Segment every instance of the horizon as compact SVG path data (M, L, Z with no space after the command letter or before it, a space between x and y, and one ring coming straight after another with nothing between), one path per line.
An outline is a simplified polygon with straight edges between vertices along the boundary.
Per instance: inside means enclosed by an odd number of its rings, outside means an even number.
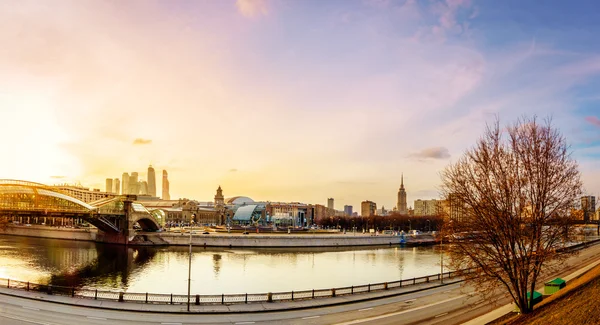
M578 1L577 6L561 1L548 1L542 6L513 0L489 3L474 0L398 1L307 1L249 0L202 2L173 1L110 3L60 0L52 3L22 1L0 3L0 42L12 45L0 54L0 110L5 124L0 129L6 159L0 160L1 177L49 184L78 182L85 187L104 189L104 180L135 171L145 180L149 164L155 167L157 195L162 194L160 170L168 170L171 197L211 201L219 185L226 197L247 196L257 201L298 202L327 205L327 198L334 197L336 211L349 204L360 213L360 201L369 200L390 210L394 207L402 173L409 207L418 199L439 199L440 171L470 149L496 115L504 125L525 114L551 118L568 141L581 172L585 194L600 196L600 96L595 92L600 81L600 45L595 40L600 21L592 14L599 8L594 2Z

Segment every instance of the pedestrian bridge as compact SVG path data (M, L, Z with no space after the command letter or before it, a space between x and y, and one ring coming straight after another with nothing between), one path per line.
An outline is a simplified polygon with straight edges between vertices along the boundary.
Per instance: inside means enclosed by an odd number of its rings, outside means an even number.
M56 188L39 183L17 180L0 180L0 216L5 216L12 220L23 217L46 218L50 217L77 218L84 220L106 233L111 234L119 234L127 236L133 231L133 227L137 222L143 231L157 231L160 227L158 220L139 203L135 203L136 196L118 196L87 203L70 196Z

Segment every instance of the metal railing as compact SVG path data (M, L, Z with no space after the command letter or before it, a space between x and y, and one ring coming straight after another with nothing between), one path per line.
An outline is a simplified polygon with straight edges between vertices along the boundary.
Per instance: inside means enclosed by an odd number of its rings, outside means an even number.
M395 281L329 289L316 289L299 291L283 292L243 294L197 295L190 295L190 303L195 305L228 304L239 304L259 302L266 302L289 301L325 298L388 290L432 282L456 277L456 272L446 272L444 273ZM39 284L9 279L0 278L0 287L29 291L42 292L52 295L68 296L76 298L82 298L123 302L128 302L162 304L187 304L188 295L174 294L135 293L90 289Z

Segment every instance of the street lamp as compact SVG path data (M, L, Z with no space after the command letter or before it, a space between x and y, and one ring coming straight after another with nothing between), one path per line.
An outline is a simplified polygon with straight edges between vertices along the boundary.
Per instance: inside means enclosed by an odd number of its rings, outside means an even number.
M431 230L431 226L430 228L431 223L429 219L426 220L428 224L428 232L432 231Z
M188 274L188 287L187 308L188 313L190 310L190 303L191 283L191 271L192 251L192 233L194 220L193 219L197 216L194 214L192 214L190 220L190 226L189 247L189 253Z
M408 219L409 225L409 232L412 230L411 221L412 220Z

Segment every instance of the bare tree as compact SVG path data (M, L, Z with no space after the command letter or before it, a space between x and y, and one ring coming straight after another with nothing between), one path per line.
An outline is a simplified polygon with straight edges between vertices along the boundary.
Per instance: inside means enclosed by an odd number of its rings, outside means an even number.
M505 287L515 303L524 314L534 309L527 297L527 292L533 292L542 270L547 270L571 253L562 249L574 234L574 227L571 221L570 209L580 194L582 186L577 163L571 158L566 140L552 124L550 118L541 124L536 117L524 118L502 129L498 120L492 125L488 125L484 134L472 149L467 150L459 161L447 167L442 173L442 191L448 200L450 208L449 220L446 225L448 233L453 233L449 250L451 266L456 269L472 269L466 278L484 292L490 292L500 284Z

